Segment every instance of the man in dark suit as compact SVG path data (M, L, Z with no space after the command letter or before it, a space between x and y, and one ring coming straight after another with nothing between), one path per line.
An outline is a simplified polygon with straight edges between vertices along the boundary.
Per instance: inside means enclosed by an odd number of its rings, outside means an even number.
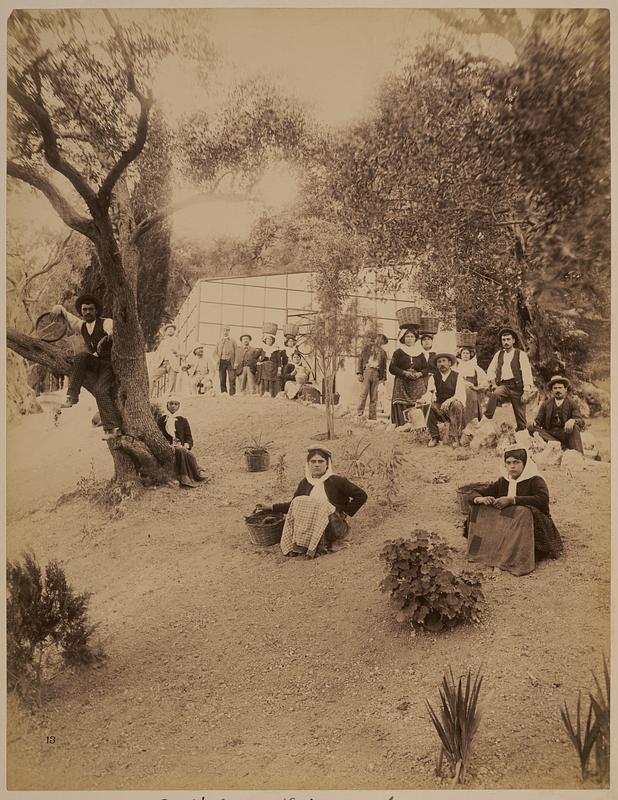
M560 441L563 449L573 449L583 454L583 446L580 431L584 429L585 423L581 416L578 404L572 399L567 396L570 382L567 378L555 374L547 384L547 389L551 393L551 397L542 403L539 409L534 422L529 428L530 433L538 433L546 441Z
M251 346L251 341L252 337L248 334L243 334L240 338L241 345L238 351L237 356L238 364L236 370L238 380L237 389L243 394L255 394L257 390L257 386L255 377L257 369L257 361L263 350Z

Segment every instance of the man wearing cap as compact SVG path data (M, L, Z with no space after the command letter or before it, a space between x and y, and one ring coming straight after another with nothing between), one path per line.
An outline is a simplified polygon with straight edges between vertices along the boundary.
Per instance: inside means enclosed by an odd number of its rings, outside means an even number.
M193 349L187 357L181 369L186 372L191 384L191 389L194 394L204 394L208 392L212 394L213 384L213 372L205 353L204 345L198 344Z
M156 381L165 375L169 376L166 388L167 392L171 393L175 390L178 373L181 371L180 360L180 349L178 339L176 335L176 327L173 323L169 323L164 326L163 336L155 353L154 368L150 378L150 396L154 394Z
M224 326L222 336L215 347L214 356L214 362L219 374L220 388L222 394L228 393L228 382L229 384L229 397L234 396L236 389L236 372L238 365L239 344L230 335L230 326Z
M384 334L380 333L371 338L374 339L367 343L359 355L357 365L357 374L362 386L357 412L360 418L364 413L367 398L369 394L369 412L368 417L371 421L376 419L377 409L378 391L379 383L386 383L387 355L382 346L388 343L388 339Z
M257 385L255 377L257 369L257 361L262 352L260 348L252 347L251 345L252 337L248 334L243 334L240 338L240 346L238 359L239 363L236 371L239 382L238 387L239 392L246 394L255 394L257 390Z
M440 441L438 422L449 422L449 432L453 448L459 447L463 426L463 419L466 396L464 379L451 368L456 364L456 357L449 353L437 353L436 358L437 374L429 376L426 394L415 404L419 406L430 404L427 420L427 425L431 438L428 447L436 447Z
M534 388L531 368L527 355L523 350L516 346L519 342L519 337L513 328L505 327L499 331L499 338L502 349L495 354L487 370L487 378L491 387L495 387L489 397L488 404L483 419L492 419L499 401L510 401L515 417L517 431L523 430L527 428L524 394L530 394Z
M436 376L439 373L436 365L436 354L432 351L433 343L433 333L421 330L420 335L420 340L422 351L414 360L414 365L416 370L421 371L427 388L430 375Z
M111 349L113 333L113 320L101 316L101 306L98 300L90 295L82 295L76 299L75 307L81 318L70 313L61 305L54 306L51 312L65 318L71 330L82 337L84 349L75 354L69 378L66 402L60 407L67 408L77 404L82 385L87 377L92 386L90 390L96 401L106 439L120 434L121 418L114 401L114 377L111 364Z
M583 456L583 446L581 438L581 432L585 426L578 404L567 396L571 381L560 375L554 375L548 383L546 388L552 396L541 404L533 424L529 426L529 433L538 433L544 441L560 441L563 449L571 449L580 452Z

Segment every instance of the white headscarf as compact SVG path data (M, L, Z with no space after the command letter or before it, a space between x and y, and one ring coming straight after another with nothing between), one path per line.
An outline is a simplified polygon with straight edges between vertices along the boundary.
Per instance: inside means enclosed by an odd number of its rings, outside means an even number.
M176 439L176 420L179 416L180 406L180 400L174 396L167 397L166 406L171 402L175 402L179 403L178 409L173 413L167 409L165 420L165 430L172 439Z
M308 461L306 461L305 470L305 475L306 479L313 487L309 496L322 505L326 506L328 510L328 514L332 513L337 509L330 502L326 494L324 485L327 479L333 475L332 464L332 456L327 459L328 464L326 472L321 477L317 478L312 477Z
M270 334L265 334L263 338L262 345L262 349L266 357L269 358L271 357L273 352L279 349L275 342L273 336L273 343L269 345L264 342L264 338L266 338L266 336L270 336Z
M507 497L516 497L517 484L523 481L540 475L538 468L531 456L530 451L525 448L514 445L505 449L502 458L502 476L508 481L508 488ZM510 478L507 471L506 464L504 460L506 455L510 452L523 450L526 454L526 462L522 471L519 477L515 479Z

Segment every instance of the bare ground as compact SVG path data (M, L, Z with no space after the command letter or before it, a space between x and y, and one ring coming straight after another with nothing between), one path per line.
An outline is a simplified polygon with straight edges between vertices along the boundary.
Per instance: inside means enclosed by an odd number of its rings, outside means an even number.
M8 558L15 558L29 546L41 561L60 559L75 589L92 591L91 611L109 658L101 668L59 677L49 687L45 706L31 714L9 703L8 784L10 789L284 788L446 788L449 782L434 775L438 743L424 706L427 698L435 705L442 672L451 664L456 675L483 666L482 716L466 788L582 788L575 754L562 728L558 708L566 698L573 707L578 690L592 688L591 668L600 673L603 653L609 653L610 556L609 463L588 462L582 474L570 480L556 467L544 471L552 494L552 513L566 545L560 561L541 563L533 574L520 578L487 568L482 571L486 606L482 622L444 634L416 634L398 623L378 584L384 573L378 556L384 541L420 527L440 533L456 550L454 569L467 567L455 488L464 482L493 479L498 468L495 452L459 456L447 447L429 451L402 433L362 432L380 450L398 443L409 458L402 475L401 506L391 511L372 498L353 520L353 537L348 548L314 560L286 559L278 549L252 546L242 519L259 500L289 498L303 471L303 455L312 435L324 429L321 411L284 401L216 397L187 400L182 408L194 427L197 454L212 476L210 484L191 491L168 487L148 490L117 520L88 499L112 468L100 431L90 428L87 402L64 414L56 428L50 413L20 420L9 430ZM250 433L261 428L273 442L273 459L285 453L287 468L284 491L275 491L275 473L246 473L241 455ZM336 469L349 423L338 421L341 438L332 443ZM55 503L84 476L81 493L67 502ZM593 428L607 454L607 419ZM444 483L431 482L438 471L449 479Z

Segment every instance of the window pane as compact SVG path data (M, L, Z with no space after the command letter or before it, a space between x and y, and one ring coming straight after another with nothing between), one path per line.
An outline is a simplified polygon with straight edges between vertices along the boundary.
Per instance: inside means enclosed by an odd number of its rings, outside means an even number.
M221 300L223 303L242 304L243 300L243 286L237 285L224 284L222 287L222 291Z
M246 326L253 326L258 327L261 331L261 326L264 319L264 308L254 308L246 306L243 311L243 321Z
M244 284L247 286L252 286L265 287L265 276L259 276L257 277L250 277L244 279Z
M286 306L286 291L281 289L276 289L268 288L265 293L265 305L269 307L282 308L283 310Z
M294 291L288 290L287 297L289 307L299 308L304 309L311 309L311 293L302 291Z
M277 323L281 327L287 320L287 314L285 309L266 308L264 311L264 321Z
M382 318L395 319L395 313L397 306L396 302L393 300L377 300L376 305L377 315Z
M222 284L208 281L203 281L201 287L201 299L213 302L220 302L221 300Z
M268 287L277 287L286 288L286 274L283 275L270 275L266 277L265 285Z
M201 323L199 327L199 340L202 344L215 346L220 336L220 326L213 324L205 324Z
M310 273L297 273L295 274L289 274L287 283L288 289L299 290L305 290L309 288L309 277Z
M221 319L221 306L217 303L208 303L202 302L200 305L200 323L220 323Z
M263 308L265 300L265 289L261 287L250 286L248 285L244 287L244 304L250 306L259 306Z
M242 324L242 319L243 309L241 305L235 306L221 304L221 321L222 325L228 325L230 326Z

